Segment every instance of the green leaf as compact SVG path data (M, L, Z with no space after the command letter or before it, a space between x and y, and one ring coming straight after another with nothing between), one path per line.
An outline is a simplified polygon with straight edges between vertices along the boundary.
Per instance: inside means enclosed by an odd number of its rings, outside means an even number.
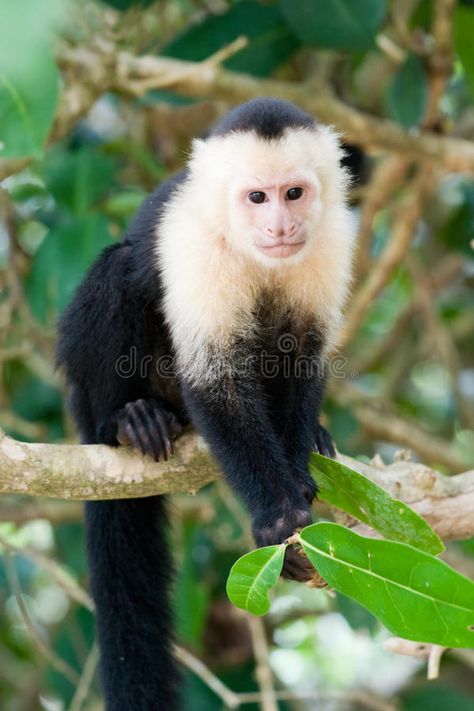
M232 7L225 13L207 18L197 25L193 26L164 49L162 54L190 61L199 61L205 59L240 36L245 35L249 40L249 44L243 49L224 63L227 68L260 76L265 76L269 74L292 54L299 44L288 28L276 7L261 4L253 0L245 0Z
M92 205L113 188L118 162L115 157L108 155L97 146L85 146L73 151L69 150L63 145L55 145L47 151L42 167L44 179L48 189L52 194L61 209L67 208L76 216L89 214Z
M418 125L421 121L425 111L428 93L427 80L425 71L422 62L418 56L411 54L400 67L389 87L387 97L387 105L390 116L407 129Z
M52 124L58 97L59 77L53 58L51 42L53 28L56 23L59 6L56 0L15 0L15 2L3 2L1 7L0 30L0 157L5 158L33 156L39 156Z
M101 215L92 213L82 218L78 218L70 223L50 230L34 257L31 270L25 284L27 297L34 315L41 321L48 323L54 320L56 316L69 302L85 271L101 249L111 243L107 220Z
M227 594L232 603L238 607L260 616L266 614L270 607L270 601L268 595L269 590L275 585L281 572L286 548L284 544L280 544L256 549L238 559L231 569L227 583Z
M310 45L335 49L344 49L353 50L368 49L374 45L375 36L386 15L388 2L384 0L300 0L296 3L292 0L280 0L280 7L290 26L303 43Z
M386 538L406 543L435 555L444 550L443 543L428 523L412 509L403 502L393 498L382 488L361 474L345 466L341 463L312 452L309 465L310 471L318 485L320 498L332 505L348 513L378 531Z
M454 48L462 64L472 94L474 94L474 54L473 50L474 24L474 8L463 6L458 6L454 9L453 24L453 36Z
M334 589L357 601L375 615L393 634L412 640L452 647L474 647L474 583L452 569L440 560L402 543L364 538L341 526L331 523L318 523L303 529L300 535L301 542L308 557L321 575Z

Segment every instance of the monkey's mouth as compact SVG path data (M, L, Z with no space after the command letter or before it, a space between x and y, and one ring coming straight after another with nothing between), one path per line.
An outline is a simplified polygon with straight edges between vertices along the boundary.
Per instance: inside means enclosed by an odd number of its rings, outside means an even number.
M295 243L289 243L281 242L268 246L258 245L258 249L264 254L272 258L281 259L287 258L296 254L302 249L305 243L305 239Z

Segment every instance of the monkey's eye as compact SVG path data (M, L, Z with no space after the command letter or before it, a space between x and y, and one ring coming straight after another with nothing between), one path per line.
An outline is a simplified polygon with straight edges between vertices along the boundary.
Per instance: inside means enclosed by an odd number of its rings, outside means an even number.
M264 202L266 197L265 193L261 191L254 191L249 193L248 197L251 202L256 204L260 204Z
M290 188L286 193L286 199L289 200L294 201L292 200L297 200L301 197L303 193L303 189L300 187L293 187L295 188Z

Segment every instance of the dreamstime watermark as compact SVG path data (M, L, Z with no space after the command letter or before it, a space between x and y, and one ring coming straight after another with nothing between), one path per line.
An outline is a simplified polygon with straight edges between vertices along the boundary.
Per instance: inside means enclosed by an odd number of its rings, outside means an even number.
M240 377L251 376L259 376L266 379L283 378L298 378L306 379L330 377L338 379L358 377L358 372L351 372L347 357L339 352L325 358L318 355L310 355L300 352L298 339L291 334L284 334L278 339L276 348L270 351L264 348L252 353L242 353L237 348L230 354L223 355L210 352L196 362L191 362L189 368L193 375L204 374L216 379L223 377L236 376ZM173 379L180 375L186 375L187 368L179 366L175 357L168 355L139 357L137 348L133 345L127 353L123 354L115 361L115 370L118 377L126 379L133 378L148 379L153 376L162 379Z

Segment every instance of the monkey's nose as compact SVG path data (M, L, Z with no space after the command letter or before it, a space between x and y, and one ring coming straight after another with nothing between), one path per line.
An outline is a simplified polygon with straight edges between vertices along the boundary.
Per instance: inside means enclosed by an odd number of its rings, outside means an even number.
M298 227L295 221L288 225L267 225L263 227L263 232L269 236L279 239L282 239L286 237L291 237L297 231Z

